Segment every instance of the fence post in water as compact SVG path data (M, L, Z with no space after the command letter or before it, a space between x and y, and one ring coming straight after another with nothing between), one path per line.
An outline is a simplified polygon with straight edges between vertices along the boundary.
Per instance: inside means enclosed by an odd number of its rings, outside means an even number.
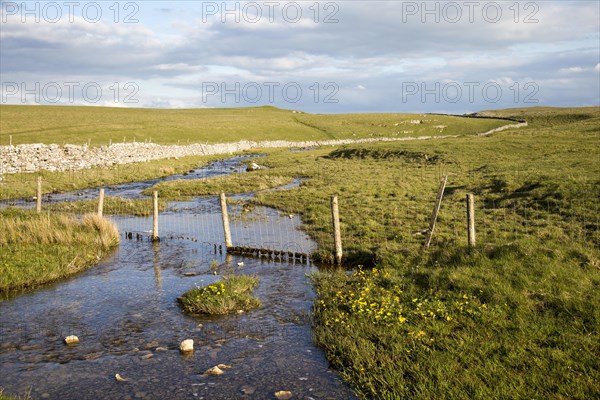
M222 215L222 219L226 249L232 248L232 243L230 227L228 215L226 198L224 193L220 193L220 203Z
M104 188L100 188L99 190L98 209L98 216L101 217L103 216L104 195Z
M437 219L441 203L447 180L447 174L441 180L431 217L427 234L424 245L425 249L429 248L432 238Z
M342 248L341 234L339 218L338 200L337 196L332 196L331 201L331 206L333 226L334 234L335 256L335 265L341 265L343 253Z
M36 182L37 182L36 197L36 209L37 213L40 213L42 208L42 177L38 175Z
M467 212L467 216L468 238L468 243L469 247L475 247L476 243L475 221L474 198L473 194L466 194Z
M160 239L158 235L158 213L159 215L158 208L158 193L157 191L153 191L153 223L152 238L151 238L153 242L161 240Z

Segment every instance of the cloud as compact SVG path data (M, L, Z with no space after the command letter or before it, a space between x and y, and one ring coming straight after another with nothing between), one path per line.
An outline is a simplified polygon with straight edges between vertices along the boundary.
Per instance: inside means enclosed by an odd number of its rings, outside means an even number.
M139 2L138 24L113 23L109 9L102 21L91 23L78 14L71 23L64 19L56 23L22 23L19 15L7 16L0 33L2 81L34 83L78 81L83 84L92 81L109 88L112 83L136 82L140 88L138 105L162 107L253 105L221 101L220 95L210 104L202 100L202 84L214 82L230 87L276 82L282 87L295 82L305 90L298 103L289 104L282 96L273 104L322 112L363 110L454 110L458 112L480 108L525 105L508 95L511 86L521 94L529 82L538 85L539 98L548 104L565 104L564 92L573 104L593 101L600 90L598 57L600 36L599 12L595 2L519 2L517 8L512 2L476 3L472 11L459 1L460 17L448 2L413 2L375 1L371 2L339 2L323 3L299 2L303 16L292 24L282 5L274 10L271 22L265 8L257 21L255 11L241 4L234 14L228 14L224 24L220 11L207 17L200 2L170 2L168 8L153 2ZM402 89L409 85L458 85L464 88L470 81L482 86L492 81L505 89L505 96L492 105L479 93L475 101L464 100L454 103L416 95L402 102ZM336 102L324 103L327 83L337 85ZM499 4L501 16L496 22L493 8L485 4ZM324 23L327 16L338 22Z

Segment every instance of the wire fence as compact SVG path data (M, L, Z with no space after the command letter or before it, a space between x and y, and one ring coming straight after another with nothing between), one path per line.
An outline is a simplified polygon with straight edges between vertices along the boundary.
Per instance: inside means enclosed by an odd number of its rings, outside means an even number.
M206 251L222 254L232 251L266 257L280 258L302 256L329 262L334 261L335 249L330 198L315 198L295 214L286 213L270 208L255 205L247 196L230 196L228 206L231 243L227 243L219 200L216 196L199 197L183 201L157 201L156 218L153 200L148 198L123 198L106 196L99 210L99 191L95 197L80 201L76 194L66 198L57 198L47 195L26 199L8 199L0 202L0 209L13 208L37 209L41 213L62 213L78 215L100 212L118 225L122 240L145 241L160 238L160 240L182 240L196 243ZM499 245L530 237L542 240L583 243L587 246L600 248L598 201L591 199L536 199L527 192L517 192L503 197L475 196L475 228L477 245ZM345 259L371 258L379 249L391 247L413 249L422 246L431 229L430 223L435 200L433 196L409 196L398 198L361 199L355 196L339 196L340 233ZM467 208L465 198L450 191L442 199L431 243L433 249L449 246L468 246Z

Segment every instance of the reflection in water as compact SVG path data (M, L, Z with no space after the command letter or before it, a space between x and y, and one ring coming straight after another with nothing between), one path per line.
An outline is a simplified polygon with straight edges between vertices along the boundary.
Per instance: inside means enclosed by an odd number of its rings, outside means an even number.
M216 197L188 201L184 206L160 215L161 243L122 239L118 251L95 267L71 279L0 302L0 384L8 394L23 394L31 387L32 398L81 399L166 399L233 399L238 398L269 399L278 390L290 390L295 398L340 399L354 398L352 393L328 367L325 357L312 343L310 313L314 296L309 277L317 269L309 263L292 263L263 258L245 258L215 252L215 244L221 244L223 234ZM177 306L177 297L195 285L208 284L232 273L257 275L261 282L255 293L262 303L262 307L247 313L215 317L191 317L183 314ZM263 241L283 244L307 251L315 245L301 232L294 229L298 220L279 216L276 210L258 207L246 218L239 218L231 222L234 241L250 241L259 233ZM151 227L151 220L143 217L113 217L121 232L144 231ZM207 377L202 372L221 363L233 366L220 377ZM177 348L183 339L194 339L195 352L183 357ZM62 339L69 334L77 335L81 342L73 347L64 345ZM211 262L218 264L215 277L210 270ZM129 381L117 382L114 377L117 373Z
M155 278L156 286L157 291L160 292L161 290L161 279L160 256L160 242L152 242L153 256L153 262Z

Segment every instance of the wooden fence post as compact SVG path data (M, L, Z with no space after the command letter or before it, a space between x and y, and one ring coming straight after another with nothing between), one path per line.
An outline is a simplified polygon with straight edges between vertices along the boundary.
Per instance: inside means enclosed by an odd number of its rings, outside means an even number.
M36 180L37 184L36 195L36 209L37 213L40 213L42 209L42 177L38 176Z
M467 194L466 198L467 208L467 217L468 239L468 243L469 247L475 247L476 243L475 220L474 198L473 194Z
M153 191L153 220L152 241L159 241L160 239L158 233L158 216L159 212L158 207L158 193L157 191Z
M341 265L342 261L343 251L342 246L340 225L339 218L338 200L337 196L332 196L331 201L331 206L333 226L334 234L335 256L335 265Z
M435 202L429 225L429 227L425 241L424 246L426 249L429 248L432 238L437 219L441 203L447 180L447 174L441 180L437 196Z
M226 249L232 248L232 243L230 227L228 215L226 198L224 193L220 193L220 203L222 215L222 219Z
M104 188L100 188L99 190L98 209L98 216L101 217L103 216L104 195Z

